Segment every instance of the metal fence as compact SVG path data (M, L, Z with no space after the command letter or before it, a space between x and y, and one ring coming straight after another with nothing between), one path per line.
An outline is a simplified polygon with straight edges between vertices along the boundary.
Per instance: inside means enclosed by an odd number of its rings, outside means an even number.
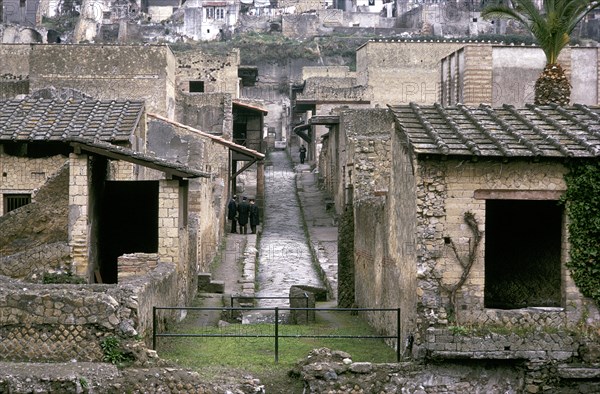
M396 340L396 358L398 362L401 360L401 323L400 308L286 308L275 307L271 308L215 307L153 307L153 335L152 339L153 349L156 350L156 346L157 338L161 337L166 338L171 337L175 338L188 337L205 338L209 337L218 338L274 338L274 345L275 363L279 362L279 340L283 338L297 339L301 338L324 339L380 339L384 340L389 339ZM377 313L390 312L396 312L396 329L394 335L346 335L342 334L338 335L300 334L289 335L280 333L280 327L283 323L280 322L280 317L282 313L295 311L318 312L348 312L353 314L357 314L363 312L373 312ZM186 333L158 332L158 319L157 312L161 310L209 311L218 311L222 313L227 313L230 315L237 311L246 312L269 311L274 313L273 332L268 334L212 333Z

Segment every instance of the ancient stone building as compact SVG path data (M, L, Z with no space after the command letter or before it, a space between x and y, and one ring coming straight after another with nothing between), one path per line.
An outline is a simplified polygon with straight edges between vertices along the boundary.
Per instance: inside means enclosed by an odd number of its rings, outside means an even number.
M440 102L444 105L454 105L459 102L470 106L486 103L496 106L506 104L520 106L534 101L534 84L546 64L545 55L539 47L511 46L495 44L469 44L443 59L439 85L441 89ZM571 102L589 105L598 105L600 101L598 93L599 87L598 47L567 47L560 53L559 62L563 67L572 85Z
M381 109L341 111L338 125L332 127L319 171L326 180L325 185L334 197L337 211L344 219L347 215L354 225L341 228L340 239L342 246L350 238L353 252L340 257L340 301L344 292L350 292L359 307L401 308L403 351L416 357L453 358L552 360L563 362L581 356L578 342L567 335L552 337L545 333L576 330L579 325L594 327L600 323L600 315L593 301L582 296L566 268L569 248L566 214L559 200L565 189L566 161L599 160L600 140L595 130L598 126L598 110L594 107L578 106L566 108L529 106L520 110L510 106L500 108L409 104ZM474 332L455 337L449 329L454 326L479 327L503 327L505 334L485 339ZM370 317L373 325L384 331L396 328L395 317L391 314L386 318Z
M347 66L324 66L320 67L303 67L302 72L303 83L292 87L293 118L295 125L291 131L301 139L299 143L307 147L307 160L312 163L318 158L321 148L321 139L328 131L327 124L320 124L311 117L321 115L326 116L331 114L334 109L339 107L354 108L369 107L372 94L370 87L357 85L355 72L351 72Z
M144 100L148 111L172 117L175 110L175 57L167 46L139 46L55 45L40 45L31 47L29 58L29 75L31 91L52 87L58 90L71 90L78 91L95 98L105 100Z
M0 101L0 196L3 202L0 220L0 274L39 284L47 274L70 273L89 284L76 287L45 289L44 285L18 286L14 280L1 276L3 293L0 305L3 330L0 341L5 358L21 360L65 360L75 357L91 360L102 359L99 343L105 335L134 336L139 334L146 339L152 324L152 305L187 305L197 292L197 274L206 270L217 250L223 233L230 171L229 150L255 161L261 161L265 155L220 137L208 134L158 115L146 114L143 101L54 100L30 99ZM41 349L65 349L49 356L35 356ZM31 308L18 306L20 297L28 298ZM35 324L35 331L25 324Z
M438 83L440 72L441 59L466 45L460 42L443 42L381 41L370 41L356 50L356 72L358 85L368 86L372 89L371 106L381 106L399 104L407 104L411 102L422 104L429 104L440 102Z

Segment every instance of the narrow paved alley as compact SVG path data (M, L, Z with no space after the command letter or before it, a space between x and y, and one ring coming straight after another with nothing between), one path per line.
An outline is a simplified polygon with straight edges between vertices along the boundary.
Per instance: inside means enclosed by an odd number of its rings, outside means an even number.
M272 151L269 156L271 165L265 166L265 194L264 223L260 240L257 282L258 288L256 295L260 297L288 297L291 285L307 285L324 287L314 267L304 228L301 212L296 192L295 172L286 151ZM287 300L273 300L267 299L259 301L258 305L263 307L278 306L288 306Z

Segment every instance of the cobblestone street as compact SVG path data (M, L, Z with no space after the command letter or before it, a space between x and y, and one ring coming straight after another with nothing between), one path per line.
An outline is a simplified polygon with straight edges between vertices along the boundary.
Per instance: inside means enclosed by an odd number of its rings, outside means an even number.
M290 286L295 285L307 285L324 287L314 267L302 220L302 216L296 192L295 172L286 151L272 151L270 155L270 166L265 167L265 220L260 241L257 283L258 287L257 297L288 297ZM288 306L287 300L267 300L259 302L261 307L280 306Z

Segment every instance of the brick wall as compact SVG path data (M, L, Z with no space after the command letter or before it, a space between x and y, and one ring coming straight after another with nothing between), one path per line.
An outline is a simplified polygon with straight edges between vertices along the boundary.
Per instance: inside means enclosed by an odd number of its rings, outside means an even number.
M468 46L464 48L464 75L463 80L464 86L458 86L462 91L462 99L465 104L479 105L479 103L492 103L492 47L485 45L478 45L476 46Z
M3 153L0 146L0 201L2 201L3 194L21 194L19 193L31 194L45 183L49 179L65 164L66 158L60 155L32 160L26 157L21 157L11 156ZM4 204L0 203L0 215L3 215Z
M69 244L72 249L73 273L86 279L92 276L91 270L93 269L89 264L89 251L90 241L88 236L89 232L89 214L88 210L89 194L89 187L91 176L88 161L88 156L84 154L80 155L72 153L69 158L70 171L69 186Z

